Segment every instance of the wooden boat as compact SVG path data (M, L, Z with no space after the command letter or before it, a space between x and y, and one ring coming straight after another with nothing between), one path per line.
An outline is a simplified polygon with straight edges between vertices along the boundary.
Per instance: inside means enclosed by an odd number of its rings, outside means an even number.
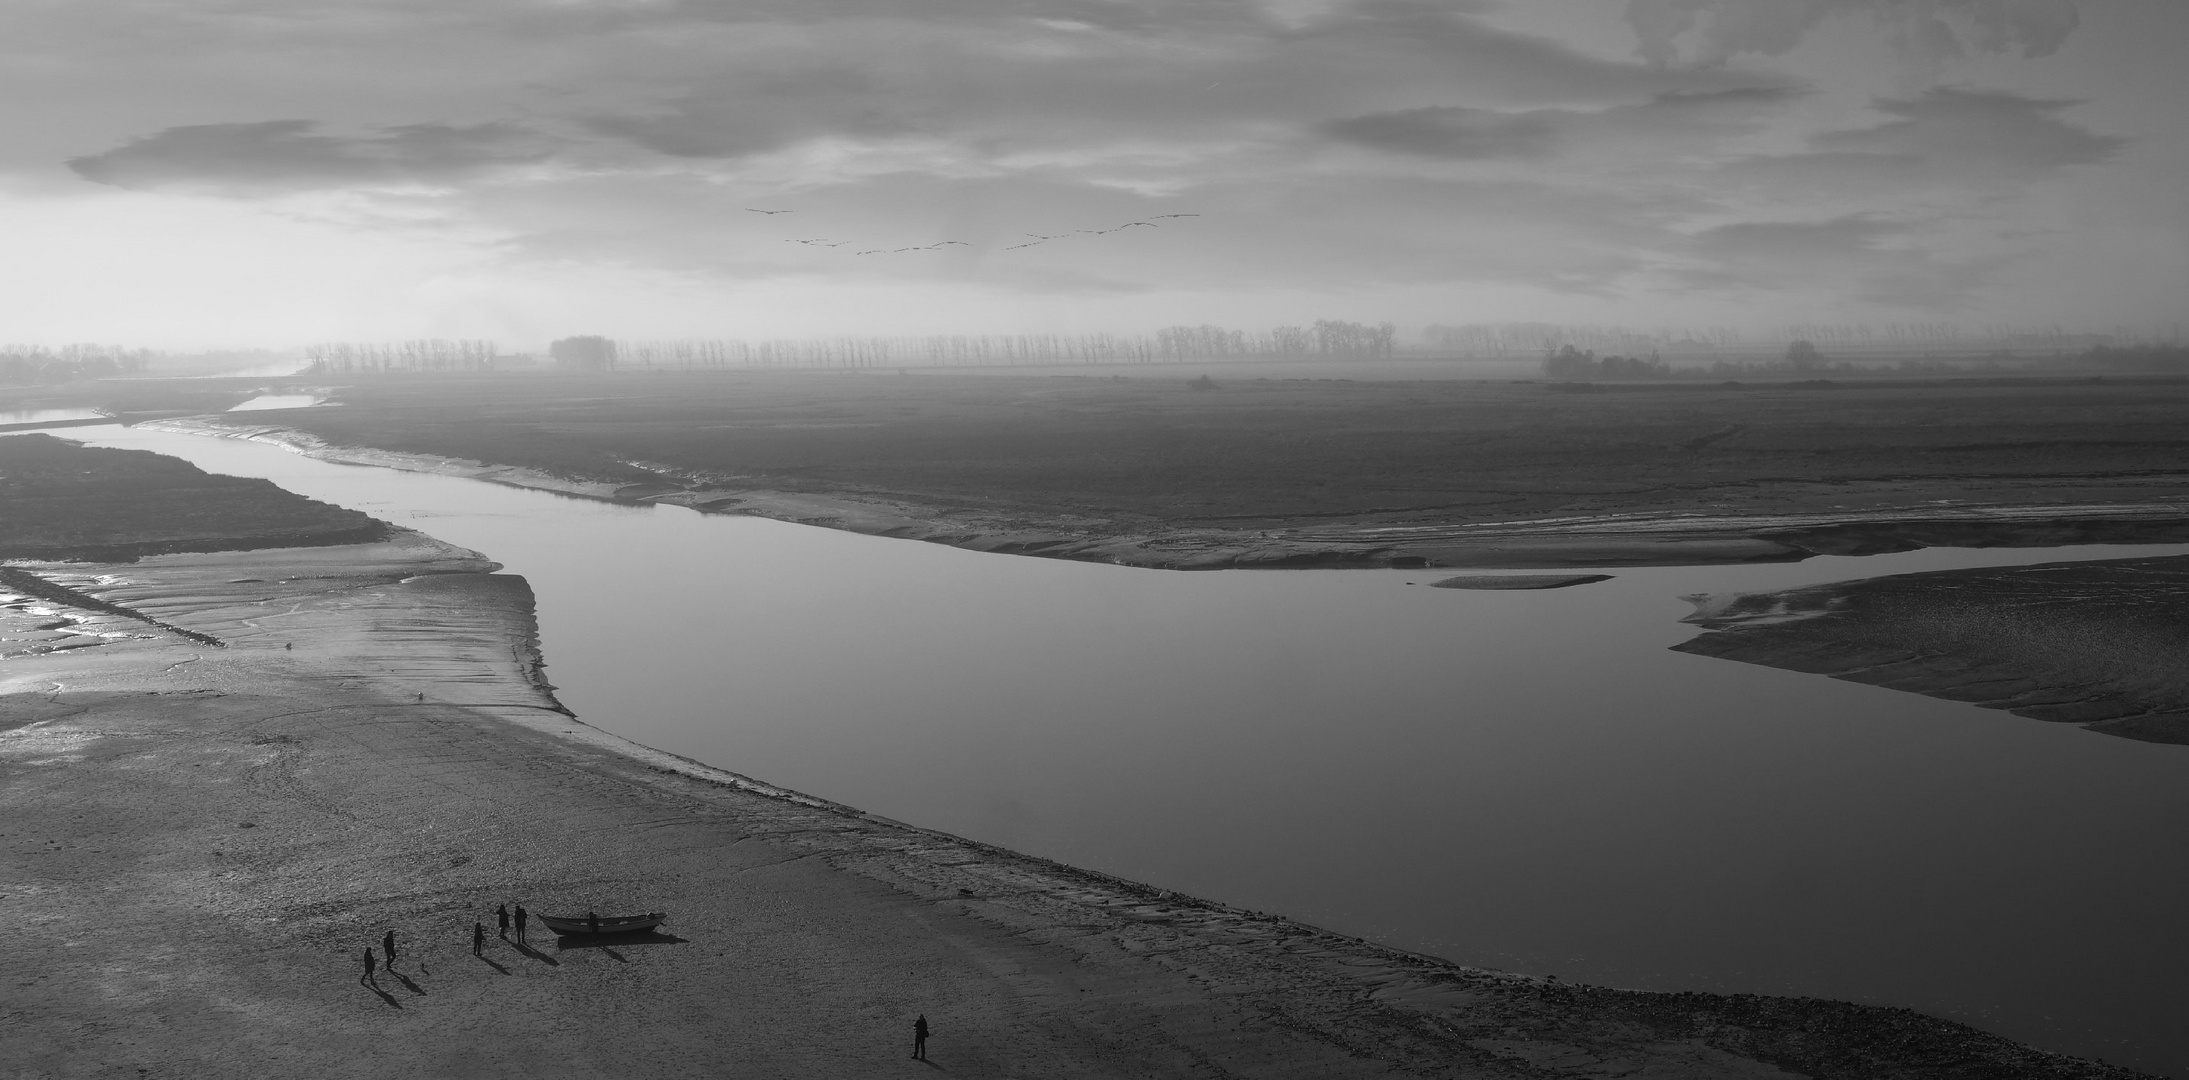
M666 920L666 913L655 913L620 916L600 916L596 920L586 915L570 916L556 916L535 913L532 917L560 935L602 935L635 933L651 930Z

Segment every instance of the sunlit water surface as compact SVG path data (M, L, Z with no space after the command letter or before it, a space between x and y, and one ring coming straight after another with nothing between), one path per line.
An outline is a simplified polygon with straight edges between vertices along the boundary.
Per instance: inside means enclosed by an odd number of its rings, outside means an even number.
M754 519L612 505L464 480L321 463L257 443L99 428L69 436L182 456L212 471L254 476L488 553L534 586L550 680L581 718L639 741L877 813L1456 960L1607 985L1808 995L1912 1006L2063 1051L2189 1076L2188 747L2150 745L1909 694L1667 651L1692 634L1682 593L1770 589L1889 573L2183 551L2182 547L1930 551L1782 565L1614 570L1614 581L1551 592L1473 592L1427 589L1437 571L1162 572L969 552Z

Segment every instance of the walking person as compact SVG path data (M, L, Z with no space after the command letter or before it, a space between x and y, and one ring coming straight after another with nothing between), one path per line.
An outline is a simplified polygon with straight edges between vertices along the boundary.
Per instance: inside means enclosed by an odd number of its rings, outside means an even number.
M597 914L589 910L587 916L589 928L589 932L596 935L600 933L600 925L599 918Z
M498 936L503 939L507 939L510 926L510 915L507 904L497 906L498 928Z
M472 945L475 957L483 957L483 945L485 928L482 922L475 921Z
M514 921L518 940L523 943L526 939L526 932L528 915L523 905L519 904L515 907Z
M919 1060L926 1060L925 1045L929 1036L929 1025L922 1013L917 1017L914 1026L914 1041L913 1058Z
M395 932L391 929L385 935L382 941L382 945L385 956L385 967L393 973L396 956Z
M363 951L363 961L364 973L359 980L361 984L376 986L376 959L373 950L368 946Z

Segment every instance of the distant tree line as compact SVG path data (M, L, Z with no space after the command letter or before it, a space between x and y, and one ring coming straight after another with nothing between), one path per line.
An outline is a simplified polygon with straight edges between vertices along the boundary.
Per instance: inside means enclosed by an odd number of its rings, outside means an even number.
M151 350L89 344L70 344L53 350L41 346L0 344L0 384L15 385L53 384L142 372L155 355Z
M1568 346L1584 351L1615 350L1637 354L1666 350L1703 351L1739 346L1742 339L1740 331L1731 327L1685 327L1635 329L1619 326L1533 322L1430 326L1423 331L1424 342L1435 352L1459 357L1504 357L1551 353Z
M1567 344L1545 351L1543 366L1545 374L1553 378L1575 380L1659 378L1672 374L1672 368L1654 355L1648 358L1610 355L1599 357L1596 353Z
M678 369L777 367L1002 366L1083 363L1138 363L1256 357L1375 358L1396 354L1396 325L1320 320L1307 327L1281 327L1259 334L1210 325L1165 327L1149 335L1082 334L952 335L745 340L739 339L625 340L569 338L549 346L558 366L598 369L633 366Z
M2020 327L1999 323L1973 328L1946 322L1795 324L1747 334L1734 327L1689 327L1635 328L1613 325L1516 322L1487 324L1431 325L1422 332L1425 346L1440 354L1462 357L1506 357L1536 355L1568 345L1584 350L1637 356L1652 352L1690 355L1745 351L1766 343L1800 341L1851 352L1885 352L1916 349L1949 353L1991 348L2052 351L2059 355L2099 345L2161 344L2180 339L2180 327L2134 328L2117 327L2109 334L2072 331L2058 327Z
M302 351L308 365L303 371L308 374L352 374L394 372L474 372L494 370L500 355L498 345L488 340L415 339L403 341L375 343L324 343L307 346Z

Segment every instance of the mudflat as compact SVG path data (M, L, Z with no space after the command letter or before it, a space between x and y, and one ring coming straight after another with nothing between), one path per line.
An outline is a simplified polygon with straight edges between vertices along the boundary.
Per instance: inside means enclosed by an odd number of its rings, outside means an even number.
M0 602L0 910L10 1066L29 1075L849 1076L910 1067L910 1018L930 1019L934 1067L972 1076L1238 1075L1242 1076L2115 1077L2126 1071L2053 1055L1905 1010L1801 999L1627 992L1453 965L899 824L627 743L567 715L539 680L529 589L482 557L393 527L375 543L151 555L129 562L33 561L0 552L37 584ZM492 908L515 903L543 913L668 911L664 932L614 939L500 938ZM361 955L392 930L397 962L368 978Z
M324 455L379 454L374 460L635 501L661 501L990 550L1171 568L1348 565L1556 567L1783 560L1941 545L1992 546L2189 540L2183 421L2189 418L2189 379L2044 377L1586 384L1500 381L1221 377L1203 385L1150 366L1111 376L870 371L534 373L364 378L325 388L339 407L241 414L198 423L288 439Z
M2189 744L2189 571L2189 555L1908 574L1767 593L1694 596L1698 610L1685 620L1713 630L1674 647L1677 651L1813 673L1979 705L2144 741Z

